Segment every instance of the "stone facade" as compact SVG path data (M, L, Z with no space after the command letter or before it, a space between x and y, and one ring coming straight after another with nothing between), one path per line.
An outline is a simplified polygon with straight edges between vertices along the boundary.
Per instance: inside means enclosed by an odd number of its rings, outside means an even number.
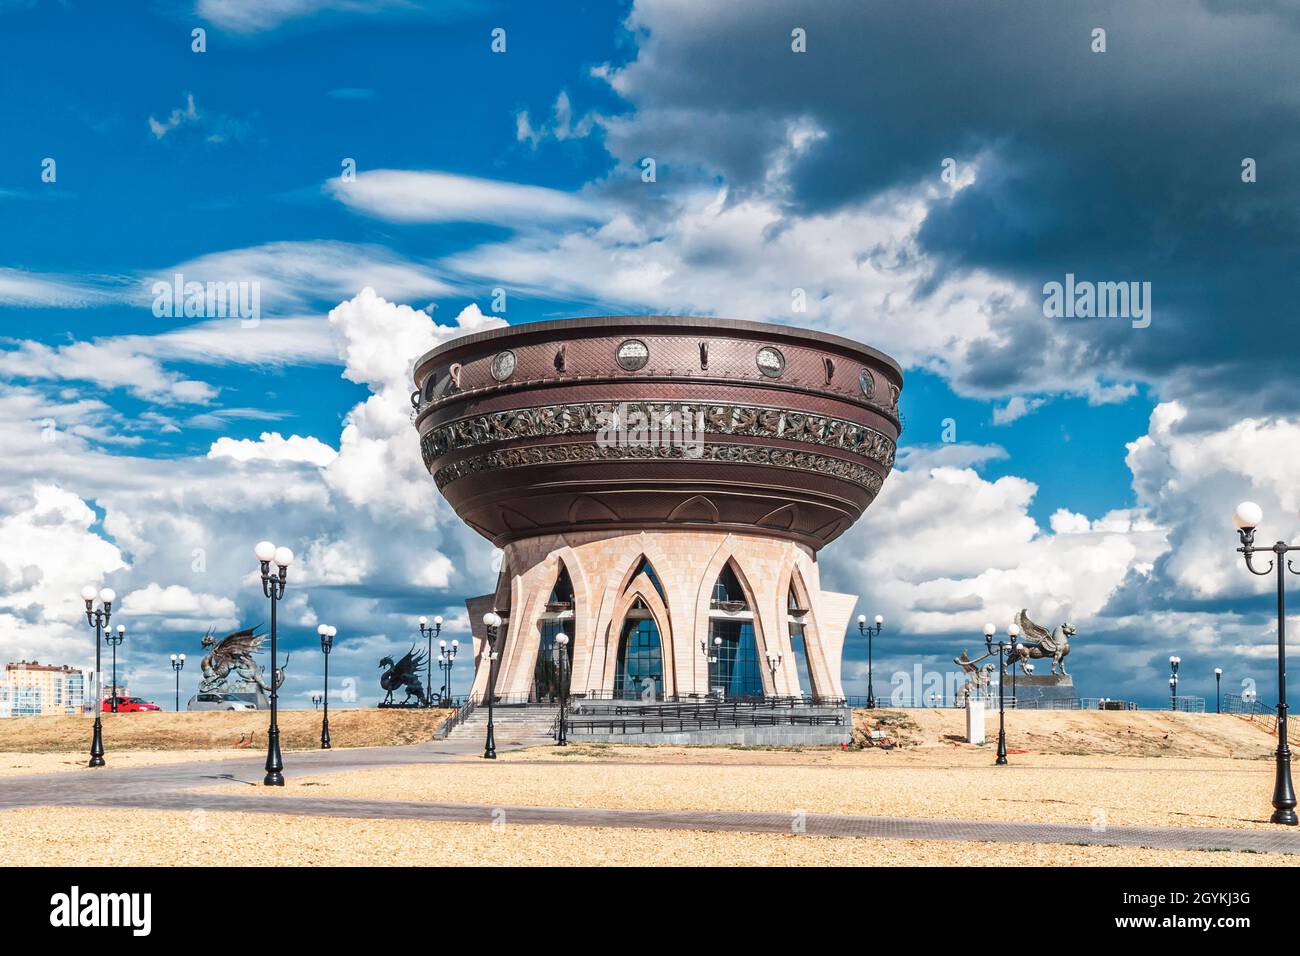
M619 641L628 612L639 599L657 623L661 642L666 696L707 696L709 675L706 646L711 619L752 616L755 642L761 659L770 651L781 655L782 663L774 673L763 667L764 693L771 696L843 697L840 673L844 639L857 597L822 591L814 551L804 544L773 536L700 530L663 530L638 532L577 532L524 539L507 544L498 593L467 601L474 631L475 695L482 695L487 689L488 669L477 666L486 647L482 613L494 606L504 619L496 677L496 694L516 701L530 696L543 621L548 616L547 602L563 566L573 584L573 608L564 613L564 628L574 642L570 689L574 695L608 696L613 693ZM745 592L747 611L731 612L711 607L714 582L729 563ZM789 626L802 623L810 687L801 687ZM663 598L644 572L633 576L644 557L663 585ZM790 614L789 597L793 590L800 613Z

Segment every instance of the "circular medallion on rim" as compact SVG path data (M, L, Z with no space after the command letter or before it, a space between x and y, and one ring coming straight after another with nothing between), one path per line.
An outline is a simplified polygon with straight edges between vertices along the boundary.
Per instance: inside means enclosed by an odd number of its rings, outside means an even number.
M757 366L761 373L770 378L779 378L785 370L786 360L781 351L773 347L767 346L759 349L756 359Z
M858 376L858 384L862 389L862 394L869 398L876 392L876 379L871 373L871 369L864 368L861 375Z
M619 346L616 358L619 366L628 371L634 371L642 369L648 363L649 349L645 342L638 339L628 339Z
M513 351L506 350L497 354L494 358L491 365L491 375L498 382L504 381L512 375L516 367L516 357Z

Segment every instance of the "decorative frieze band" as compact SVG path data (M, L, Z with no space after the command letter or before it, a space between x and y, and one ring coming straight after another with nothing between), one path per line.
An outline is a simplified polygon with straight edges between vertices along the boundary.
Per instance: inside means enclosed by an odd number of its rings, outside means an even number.
M435 472L434 479L440 490L458 479L481 472L535 465L575 462L639 459L694 460L790 468L848 480L862 487L874 498L883 483L881 477L869 467L831 456L753 445L725 444L703 444L692 447L677 445L652 447L583 443L579 444L553 444L499 450L459 461Z
M831 417L769 407L737 404L674 402L595 402L516 409L465 418L428 431L421 439L421 448L426 468L448 453L501 441L596 433L609 430L613 423L654 432L702 428L703 434L782 439L847 451L871 459L888 470L894 463L895 443L885 435L865 425Z

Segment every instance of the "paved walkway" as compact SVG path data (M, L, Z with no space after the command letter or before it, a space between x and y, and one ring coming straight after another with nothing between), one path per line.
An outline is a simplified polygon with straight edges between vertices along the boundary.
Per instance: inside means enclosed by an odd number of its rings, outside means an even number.
M797 820L793 814L719 811L663 811L560 807L533 807L309 797L267 792L262 786L264 755L145 767L0 778L0 809L40 806L90 806L106 808L258 813L491 824L503 818L506 825L550 825L789 834L793 832L847 838L1092 845L1192 850L1245 851L1300 854L1300 832L1290 828L1240 829L1113 827L1097 830L1085 825L907 818L809 813ZM479 741L447 740L411 746L286 753L286 773L303 775L462 760L482 753ZM205 792L226 783L228 791ZM498 749L503 754L514 748L508 744Z

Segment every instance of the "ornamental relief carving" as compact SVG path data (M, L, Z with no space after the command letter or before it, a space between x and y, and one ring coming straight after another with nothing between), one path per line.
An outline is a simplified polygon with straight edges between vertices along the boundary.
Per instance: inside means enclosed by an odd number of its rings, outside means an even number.
M728 444L706 444L689 449L678 446L599 446L593 443L539 446L505 449L462 460L434 472L434 480L440 490L458 479L481 472L535 465L576 462L640 459L675 459L783 467L830 476L853 482L866 490L873 499L881 488L882 478L872 469L843 459L811 453L759 446Z
M654 430L702 422L705 434L765 438L778 438L852 452L870 459L890 470L895 460L895 442L868 426L836 418L767 407L732 404L676 402L594 402L510 410L462 419L431 430L421 437L421 449L426 467L449 453L500 441L596 433L618 420L620 413L629 420L638 419Z

